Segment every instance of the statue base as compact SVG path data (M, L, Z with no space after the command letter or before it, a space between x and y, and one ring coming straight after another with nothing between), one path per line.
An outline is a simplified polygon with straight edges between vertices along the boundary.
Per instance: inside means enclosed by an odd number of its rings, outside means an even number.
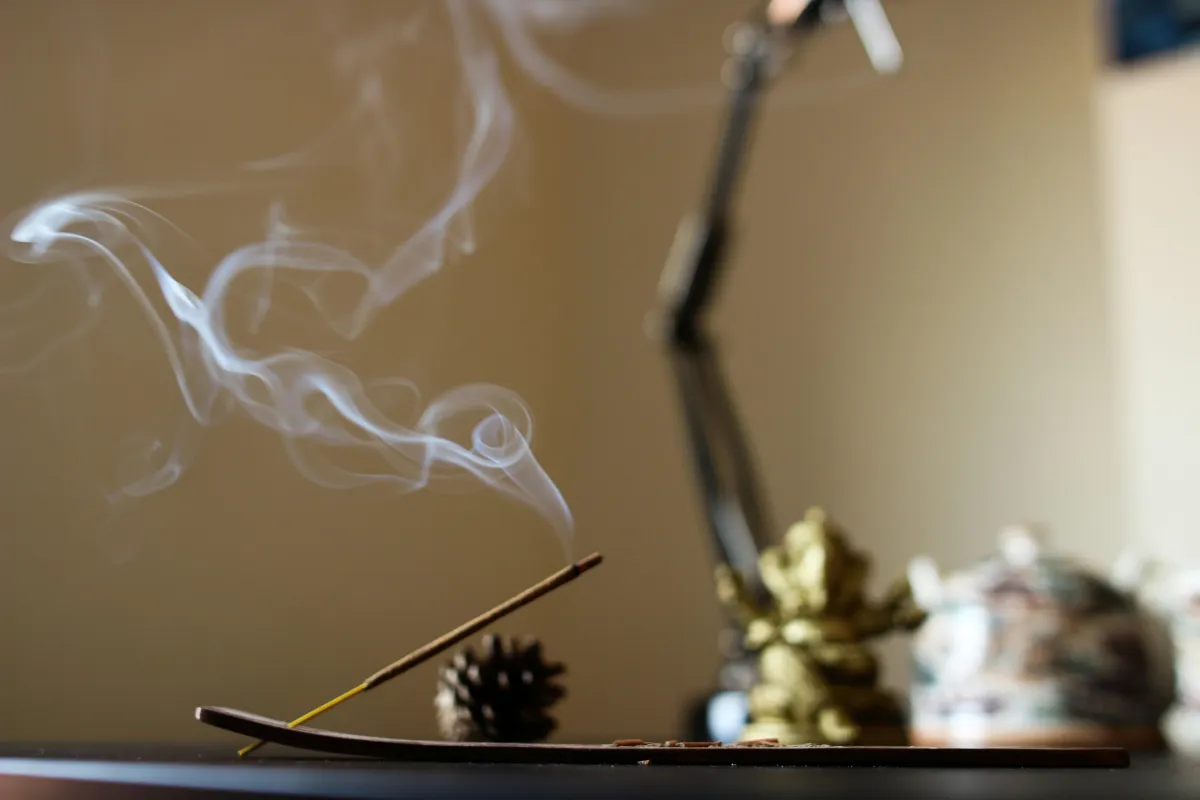
M834 687L833 693L839 700L799 722L796 717L759 707L756 714L751 700L750 718L742 733L743 740L776 738L783 745L886 746L907 746L911 744L906 716L893 695L885 689L861 687Z

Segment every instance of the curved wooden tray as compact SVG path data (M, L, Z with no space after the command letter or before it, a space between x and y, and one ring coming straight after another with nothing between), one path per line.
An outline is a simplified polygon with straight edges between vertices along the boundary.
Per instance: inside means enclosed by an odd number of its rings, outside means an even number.
M204 724L257 739L296 748L333 754L412 762L603 765L648 765L711 766L836 767L844 766L982 768L1127 768L1130 763L1128 751L1117 748L977 748L792 746L782 747L717 746L711 747L674 747L593 745L460 743L395 739L349 734L302 726L289 728L285 722L227 708L199 707L195 717Z

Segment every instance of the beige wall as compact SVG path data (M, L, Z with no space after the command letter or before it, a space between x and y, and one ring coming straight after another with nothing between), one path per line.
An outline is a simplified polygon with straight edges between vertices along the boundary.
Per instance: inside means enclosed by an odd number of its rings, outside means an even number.
M779 530L812 503L825 504L876 554L882 583L920 551L955 567L989 550L996 527L1018 517L1046 521L1061 545L1104 563L1121 543L1113 381L1089 99L1094 60L1090 2L1039 3L1035 25L1027 2L911 0L890 11L910 60L897 78L873 77L850 30L829 35L793 67L766 107L741 210L741 244L715 322L761 462ZM560 564L554 538L532 514L486 493L379 501L315 489L293 472L274 437L239 420L213 431L184 482L118 517L87 493L118 433L177 402L141 322L121 300L76 367L4 390L5 462L1 577L0 680L0 736L7 738L201 738L190 709L210 702L288 717ZM560 482L579 519L578 552L600 549L610 558L603 570L507 626L539 632L572 669L563 736L674 735L683 701L708 685L716 660L708 554L664 362L641 328L675 224L700 191L720 110L714 105L685 114L606 119L569 111L523 89L524 159L480 211L488 236L481 256L422 287L352 355L356 367L411 376L429 389L488 379L520 390L539 417L538 454ZM187 178L308 129L334 110L335 89L307 49L303 20L266 3L247 25L227 30L235 3L211 3L185 13L134 1L106 5L110 81L126 88L109 98L108 180L178 168ZM82 178L77 107L60 101L68 81L98 77L61 71L69 41L41 46L55 20L49 4L7 6L1 75L7 108L0 200L6 211ZM583 75L613 87L709 85L721 66L720 33L746 4L671 0L637 20L608 23L569 42L570 60ZM328 718L329 727L431 736L431 666ZM230 209L209 204L185 212L212 252L233 245L250 229ZM351 195L326 187L309 198L315 212L339 219ZM183 31L230 39L198 50L181 46ZM196 128L222 114L243 122L196 138ZM431 143L446 137L448 108L437 123L420 121ZM902 647L890 645L890 677L903 679ZM76 38L87 28L77 16L65 21ZM167 64L192 65L176 80Z
M1194 413L1200 400L1200 332L1196 316L1197 262L1200 252L1196 221L1200 215L1200 190L1195 177L1200 168L1200 103L1200 59L1193 53L1106 76L1097 95L1105 181L1106 227L1110 249L1116 314L1114 327L1120 367L1123 486L1127 494L1128 525L1150 554L1170 561L1173 567L1200 567L1200 542L1193 532L1200 502L1192 484L1200 464L1200 418Z

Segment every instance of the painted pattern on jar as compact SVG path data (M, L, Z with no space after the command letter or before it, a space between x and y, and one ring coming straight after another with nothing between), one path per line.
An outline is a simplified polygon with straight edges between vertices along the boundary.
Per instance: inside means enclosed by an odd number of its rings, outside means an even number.
M930 615L913 640L913 679L910 691L912 742L938 746L1001 746L1008 745L1160 747L1159 722L1171 699L1162 679L1163 660L1148 636L1147 619L1131 586L1119 586L1088 572L1066 557L1043 555L1038 540L1028 527L1011 527L1000 534L1000 552L983 560L970 570L942 579L930 558L916 559L909 568L914 596Z

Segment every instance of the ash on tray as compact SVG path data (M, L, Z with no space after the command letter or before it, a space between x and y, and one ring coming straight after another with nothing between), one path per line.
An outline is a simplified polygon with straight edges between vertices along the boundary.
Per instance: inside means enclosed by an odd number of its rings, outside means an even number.
M734 747L784 747L777 738L756 739L740 741L730 745L726 745L718 741L685 741L669 740L662 742L654 742L636 738L615 740L610 746L615 747L660 748L711 748ZM817 744L803 744L795 747L827 747L831 745Z

